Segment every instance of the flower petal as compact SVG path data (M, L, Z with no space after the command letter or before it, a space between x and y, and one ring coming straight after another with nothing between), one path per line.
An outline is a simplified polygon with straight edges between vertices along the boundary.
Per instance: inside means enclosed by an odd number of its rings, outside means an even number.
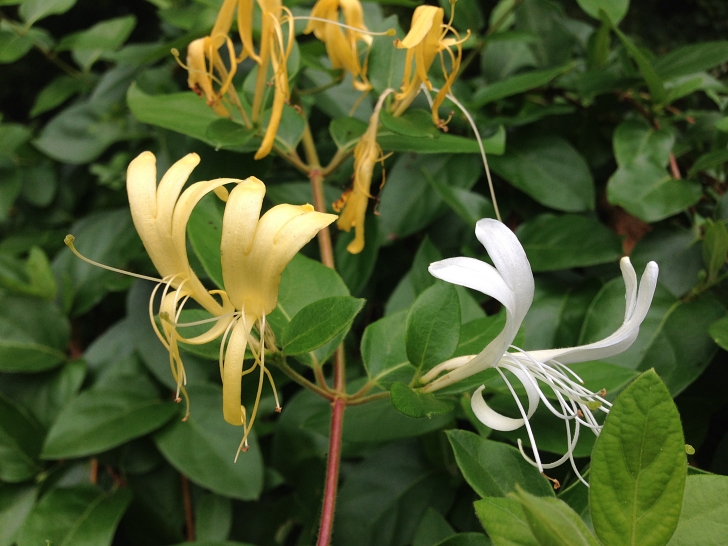
M488 406L483 397L482 392L485 386L480 386L473 394L471 401L471 407L477 418L485 425L495 430L504 431L510 431L515 430L523 426L526 421L522 418L510 418L498 413ZM523 385L526 391L528 400L528 405L527 418L531 417L537 409L539 401L539 397L538 392L531 379L525 372L517 368L508 366L507 369L513 373Z

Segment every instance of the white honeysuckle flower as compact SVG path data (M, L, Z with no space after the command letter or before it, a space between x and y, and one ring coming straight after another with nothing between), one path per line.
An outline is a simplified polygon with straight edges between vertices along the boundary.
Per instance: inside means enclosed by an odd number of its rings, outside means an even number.
M477 290L499 301L506 308L506 324L502 332L478 354L453 358L436 366L421 378L424 392L433 392L489 368L495 368L506 383L518 406L522 418L509 418L494 411L483 399L483 385L474 392L471 403L475 416L488 427L502 431L513 431L525 425L536 461L525 455L520 439L519 447L524 457L542 472L570 460L576 475L586 484L576 468L573 457L581 426L587 426L596 436L602 430L592 412L596 409L608 414L611 403L604 399L605 392L594 393L583 387L583 381L565 365L607 358L627 350L639 335L639 328L649 309L657 283L658 267L655 262L648 263L638 287L637 277L628 257L623 257L620 263L626 289L626 305L624 322L614 333L601 341L571 348L525 351L511 345L533 300L534 286L532 271L524 250L514 233L501 222L484 218L476 224L476 236L485 247L495 267L474 258L458 257L432 263L428 269L433 276L451 283ZM550 411L566 423L568 446L567 453L557 461L546 464L541 462L529 422L538 405L542 400ZM522 383L526 392L528 407L524 408L503 371L508 370ZM544 384L553 391L560 406L560 411L548 399L542 389ZM515 351L506 352L509 347Z

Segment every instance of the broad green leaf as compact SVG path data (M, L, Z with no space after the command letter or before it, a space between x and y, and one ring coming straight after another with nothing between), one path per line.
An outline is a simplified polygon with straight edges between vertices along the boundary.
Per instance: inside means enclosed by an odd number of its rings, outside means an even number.
M466 480L481 497L503 497L516 490L517 485L539 496L554 496L553 490L546 478L540 475L537 469L525 461L518 450L506 444L492 441L466 430L449 430L447 435L454 452L456 461Z
M30 112L30 117L34 117L53 109L84 89L86 83L80 78L69 76L59 76L40 91Z
M405 325L406 313L402 311L383 318L368 325L365 330L361 342L361 355L368 377L382 387L386 388L394 382L399 381L409 383L414 373L414 369L407 359L405 340Z
M329 131L335 143L340 150L348 150L354 148L361 137L367 129L367 124L355 118L348 117L333 119L329 125Z
M0 393L0 480L12 483L24 481L31 478L41 470L41 464L37 461L45 432L39 423L23 408Z
M714 167L720 166L728 162L728 149L718 149L699 156L690 169L688 174L692 176L704 170ZM715 127L722 131L727 132L728 130L728 124L719 125L717 122ZM724 120L728 121L728 117L721 119L722 122ZM721 128L723 125L725 128Z
M518 5L514 12L516 21L514 26L520 31L531 35L536 38L529 46L536 61L536 65L544 68L562 65L572 57L572 51L578 41L569 27L573 20L566 17L563 7L559 4L546 0L531 0Z
M414 442L399 442L385 446L351 470L338 495L336 519L337 523L334 527L333 543L351 546L375 546L385 544L408 544L412 541L421 517L430 506L443 509L451 503L452 491L447 473L436 469L427 461Z
M513 76L501 81L494 82L477 90L470 101L470 105L476 110L492 102L536 88L544 86L562 74L569 71L575 66L573 62L562 66L541 70L536 70Z
M412 152L426 154L480 154L480 148L476 140L455 135L439 132L430 137L417 137L394 134L386 132L380 132L377 136L377 142L384 151ZM499 127L498 131L493 135L482 140L483 147L486 153L496 155L504 154L505 147L505 131L503 127Z
M70 34L64 37L57 46L57 51L64 51L71 50L75 61L87 72L91 67L105 53L116 51L127 39L136 25L136 17L130 15L100 22L86 30Z
M276 142L285 150L294 151L301 139L306 125L306 118L290 105L284 104L283 111L279 126L276 135ZM261 123L266 129L272 110L268 110L262 117Z
M193 210L187 225L187 233L192 247L208 276L220 289L224 289L222 274L221 255L222 221L224 205L215 194L211 193L201 199Z
M724 63L728 60L728 41L721 41L705 42L684 46L668 53L654 60L654 69L661 79L667 80L707 70Z
M195 508L195 526L196 544L199 544L200 540L209 542L220 541L224 542L230 533L233 515L231 499L212 493L208 493L197 501Z
M161 127L199 139L211 146L215 146L215 142L207 137L207 129L210 124L220 119L204 101L191 92L183 92L166 95L149 95L143 92L136 84L132 84L127 93L127 103L132 113L138 121Z
M16 32L4 28L0 28L0 64L12 63L25 56L33 46L32 36L28 35L21 35Z
M16 155L16 150L25 143L32 137L32 131L27 127L23 125L15 123L2 123L0 126L0 160L8 160L14 163Z
M698 183L687 180L673 179L666 169L642 157L641 157L626 165L620 166L608 181L607 194L610 203L621 206L630 213L647 222L655 222L673 215L695 204L702 195L701 187Z
M677 527L667 546L677 546L719 544L724 541L728 527L726 516L728 512L728 478L724 476L712 475L687 476L685 487L682 509Z
M36 498L38 494L38 486L33 484L3 484L0 488L0 546L12 546L16 541L17 535L25 520L35 504Z
M476 515L496 546L541 546L540 542L535 537L530 527L521 503L514 498L488 497L474 503Z
M728 231L725 223L721 221L715 222L707 220L705 226L705 232L703 242L703 257L707 272L707 281L714 281L725 264L728 257Z
M433 367L449 358L457 348L460 332L460 306L457 293L452 285L438 282L420 295L410 309L405 324L405 338L408 359L416 369L415 379Z
M129 489L123 488L110 492L105 492L98 488L90 485L78 485L73 487L53 489L43 497L28 517L18 536L18 546L36 546L46 544L57 546L108 546L112 543L117 525L131 500L132 494Z
M675 137L669 130L665 129L656 130L642 121L630 120L619 124L613 134L613 145L616 162L621 166L626 165L642 157L662 167L666 166L669 160L669 155L675 143Z
M111 384L105 384L85 391L64 407L49 432L43 448L42 457L46 459L62 459L78 457L102 452L157 429L179 413L173 402L161 402L153 384L143 376L120 376Z
M601 19L600 11L605 12L610 20L617 26L624 17L628 11L630 0L577 0L578 4L587 14L596 19Z
M618 236L611 230L594 218L575 215L558 215L544 214L522 225L518 231L518 236L525 250L533 271L546 271L590 266L619 260L622 254L621 242Z
M654 103L659 105L665 102L667 97L664 86L664 82L657 73L651 62L643 52L635 45L633 41L620 30L616 25L614 21L611 21L613 30L625 47L636 64L646 83Z
M440 399L436 398L434 394L418 392L401 382L396 382L391 387L390 395L392 404L396 410L403 414L414 418L431 417L435 415L443 415L452 412L456 406L451 400Z
M427 138L435 138L439 131L433 123L431 111L413 108L406 110L400 117L395 117L383 109L380 114L380 122L385 129L395 134L412 137Z
M256 130L247 128L243 125L226 118L221 118L209 124L206 129L205 135L214 145L215 149L224 148L236 149L245 145L255 136Z
M432 508L428 508L418 526L416 533L412 542L412 546L434 546L441 541L455 534L454 530L442 514Z
M339 233L335 247L335 261L337 271L349 288L351 294L358 295L365 288L370 277L374 273L380 246L379 233L378 229L379 225L378 219L372 215L367 215L365 222L365 239L366 243L364 249L359 254L352 254L345 249L355 236L355 230Z
M532 532L540 544L550 544L564 546L599 546L598 542L577 514L563 501L553 498L543 498L530 494L519 487L517 493L510 495L519 501Z
M569 142L559 137L547 136L534 136L510 142L504 156L493 156L489 158L490 167L496 173L518 189L524 192L542 204L555 209L570 212L593 210L595 198L594 182L586 161Z
M728 351L728 316L725 316L710 325L709 330L710 335L717 345Z
M65 351L70 335L70 326L67 319L54 304L34 297L26 297L0 293L0 372L20 372L31 373L46 370L57 366L66 360Z
M678 524L686 478L686 457L680 417L667 389L655 372L651 370L641 375L617 398L607 418L593 451L590 478L590 508L595 531L603 543L617 546L638 544L646 546L666 544Z
M627 351L603 360L633 370L643 371L654 368L668 387L675 396L696 379L713 358L717 348L708 334L708 327L725 314L725 310L715 299L704 297L685 302L677 300L658 284L651 308L642 324L638 338ZM614 279L605 285L593 301L586 316L578 344L590 343L605 338L616 330L624 319L624 285L622 279Z
M19 9L19 14L25 21L28 25L32 25L39 20L50 15L55 15L64 13L71 9L76 4L76 0L23 0Z
M430 274L429 269L430 264L443 259L442 253L439 250L432 242L427 234L420 244L415 255L410 272L410 277L415 294L419 297L425 290L437 283L437 279Z
M245 453L241 453L237 463L234 462L242 434L242 428L229 425L222 418L222 400L220 386L198 384L189 386L188 391L191 403L191 414L186 422L176 419L154 435L154 440L158 448L170 463L196 483L216 493L236 499L247 500L257 499L263 488L263 468L262 459L254 430L248 438L250 449Z
M493 543L487 535L481 533L467 532L457 534L437 543L435 546L492 546Z
M296 355L310 352L320 347L341 333L350 329L352 322L364 305L365 300L344 296L334 296L311 303L298 312L285 327L281 340L284 353L290 355Z
M440 198L465 222L474 227L478 220L485 218L496 218L495 210L491 201L478 193L463 189L449 186L442 182L434 178L429 173L424 172L425 177Z
M54 300L57 290L57 285L46 255L40 248L34 246L30 250L27 260L23 262L9 255L0 254L0 286L4 287L17 294L36 296L48 300Z
M405 35L400 26L397 16L392 15L382 21L378 28L368 27L372 30L385 31L391 28L395 28L395 36L374 36L368 56L368 63L367 76L378 96L387 88L399 88L402 83L406 51L392 46L393 39L403 39ZM410 7L416 7L417 3L413 2Z
M485 317L464 323L461 328L459 342L453 357L476 354L483 350L505 327L506 319L505 311L502 311L495 315Z

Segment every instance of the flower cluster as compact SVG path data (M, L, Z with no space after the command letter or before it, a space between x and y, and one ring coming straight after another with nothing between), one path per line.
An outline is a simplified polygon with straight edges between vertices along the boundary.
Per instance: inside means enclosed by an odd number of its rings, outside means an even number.
M604 398L605 392L594 393L583 387L581 379L569 368L569 364L603 359L621 353L630 347L637 337L640 326L649 309L657 283L658 267L655 262L648 263L638 287L636 274L628 257L622 258L620 264L626 288L626 306L623 325L611 335L600 341L581 346L559 349L525 351L511 345L532 303L534 292L534 280L526 254L515 235L502 222L484 218L476 224L476 236L485 247L495 267L474 258L460 257L443 260L430 265L429 270L432 275L445 281L479 291L499 301L507 311L505 328L479 354L457 357L439 364L421 378L424 392L432 392L493 367L503 378L518 406L522 418L510 418L496 412L485 402L483 385L473 393L471 405L476 417L487 426L499 431L511 431L525 426L533 450L535 462L525 455L520 441L518 442L524 457L540 470L552 468L570 460L575 473L583 481L573 460L573 453L582 425L598 435L602 427L594 416L593 411L609 412L610 403ZM537 408L541 400L551 413L565 422L568 442L567 453L559 460L546 464L541 462L529 421ZM503 370L510 372L525 388L528 403L525 409ZM544 388L552 391L560 406L555 407L544 393Z
M265 190L264 183L252 176L244 180L225 178L194 183L182 192L190 174L200 161L198 154L189 154L172 165L157 185L156 158L151 152L144 152L130 163L127 174L127 188L133 222L146 250L161 278L132 275L157 282L149 303L149 313L152 326L169 353L170 366L177 385L177 399L187 398L184 386L186 379L178 344L204 344L221 337L220 368L223 386L223 416L228 423L245 427L241 445L244 449L255 419L265 377L269 379L275 395L273 381L265 363L266 340L274 339L265 319L276 307L281 276L286 266L298 251L320 231L336 219L335 215L316 212L311 205L298 206L283 204L275 206L260 216ZM220 250L224 290L208 290L190 267L186 247L186 225L196 204L211 191L226 202ZM252 410L248 411L241 403L242 377L258 369L259 375L257 393ZM211 319L185 324L178 323L181 313L191 299L211 315ZM179 333L183 326L212 324L204 334L188 338ZM161 331L157 324L153 308L156 294L161 287L162 291L159 313ZM254 360L251 366L244 368L246 348L252 353ZM72 235L65 241L77 255L84 259L74 248Z

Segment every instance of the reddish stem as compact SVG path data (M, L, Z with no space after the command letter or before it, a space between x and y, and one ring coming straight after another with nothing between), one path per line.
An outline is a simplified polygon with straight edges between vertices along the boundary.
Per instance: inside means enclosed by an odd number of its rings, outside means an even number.
M189 483L188 478L183 474L181 474L181 484L184 508L186 529L186 538L187 542L195 542L195 537L194 523Z
M336 398L332 405L332 416L330 434L329 452L320 528L317 546L328 546L331 540L338 484L341 445L343 426L343 415L346 404L344 399Z

